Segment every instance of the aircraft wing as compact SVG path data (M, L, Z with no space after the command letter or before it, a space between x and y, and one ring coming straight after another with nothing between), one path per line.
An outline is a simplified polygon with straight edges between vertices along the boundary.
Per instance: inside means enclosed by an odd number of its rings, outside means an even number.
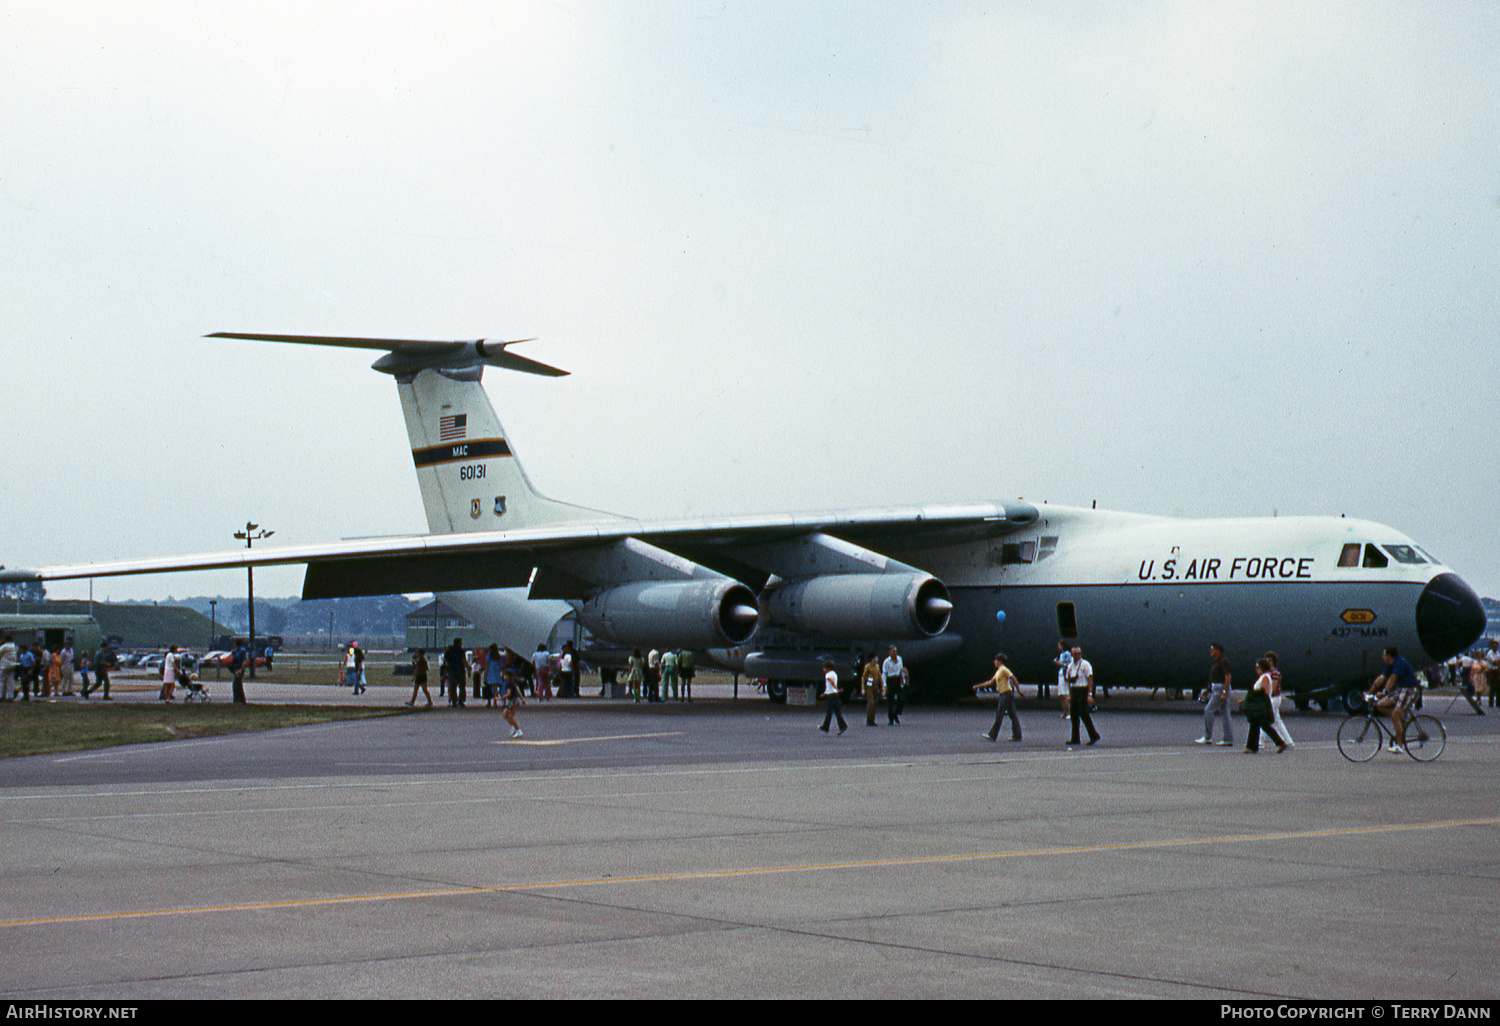
M878 551L909 553L932 547L1001 536L1035 523L1040 515L1034 506L1018 502L905 507L652 521L614 519L502 531L397 537L299 546L271 547L172 557L22 569L0 569L0 583L62 580L170 572L308 564L303 599L525 586L536 568L549 560L635 539L735 577L753 576L754 561L743 560L744 551L815 535L827 536Z

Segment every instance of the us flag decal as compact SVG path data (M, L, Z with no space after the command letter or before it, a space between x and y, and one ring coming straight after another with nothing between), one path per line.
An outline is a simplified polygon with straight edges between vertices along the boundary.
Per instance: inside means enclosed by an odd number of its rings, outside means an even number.
M440 416L440 433L439 438L440 442L459 440L466 437L466 414Z

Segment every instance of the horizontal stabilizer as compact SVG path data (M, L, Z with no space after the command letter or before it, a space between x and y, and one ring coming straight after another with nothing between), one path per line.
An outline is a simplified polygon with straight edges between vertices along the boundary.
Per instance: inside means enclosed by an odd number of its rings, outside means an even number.
M388 353L373 364L374 369L395 375L409 375L428 367L462 367L484 364L503 369L554 377L567 376L569 372L507 352L506 346L535 339L507 341L474 340L462 341L407 340L227 332L215 332L204 337L264 341L379 350Z

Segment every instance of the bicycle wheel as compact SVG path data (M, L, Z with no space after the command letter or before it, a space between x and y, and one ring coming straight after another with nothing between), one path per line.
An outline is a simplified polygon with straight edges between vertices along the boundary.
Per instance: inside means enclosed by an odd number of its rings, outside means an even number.
M1370 760L1380 751L1384 744L1384 734L1377 722L1371 717L1360 715L1351 715L1340 726L1337 733L1337 742L1340 753L1347 759L1354 762L1365 762Z
M1445 746L1445 730L1439 720L1432 716L1423 714L1411 717L1406 724L1403 735L1403 743L1408 754L1416 761L1430 761L1437 758L1442 752Z

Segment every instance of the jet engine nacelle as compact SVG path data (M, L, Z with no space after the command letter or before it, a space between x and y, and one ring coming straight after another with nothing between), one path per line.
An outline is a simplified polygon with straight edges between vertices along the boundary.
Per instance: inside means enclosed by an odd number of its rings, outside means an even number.
M579 614L579 622L597 636L628 646L701 649L730 647L747 642L754 632L759 617L755 596L748 587L735 581L722 579L661 582L635 582L606 589L585 602Z
M824 575L778 582L762 593L763 613L774 626L804 633L836 638L882 640L915 639L938 635L947 627L953 606L943 583L929 574L916 573Z

